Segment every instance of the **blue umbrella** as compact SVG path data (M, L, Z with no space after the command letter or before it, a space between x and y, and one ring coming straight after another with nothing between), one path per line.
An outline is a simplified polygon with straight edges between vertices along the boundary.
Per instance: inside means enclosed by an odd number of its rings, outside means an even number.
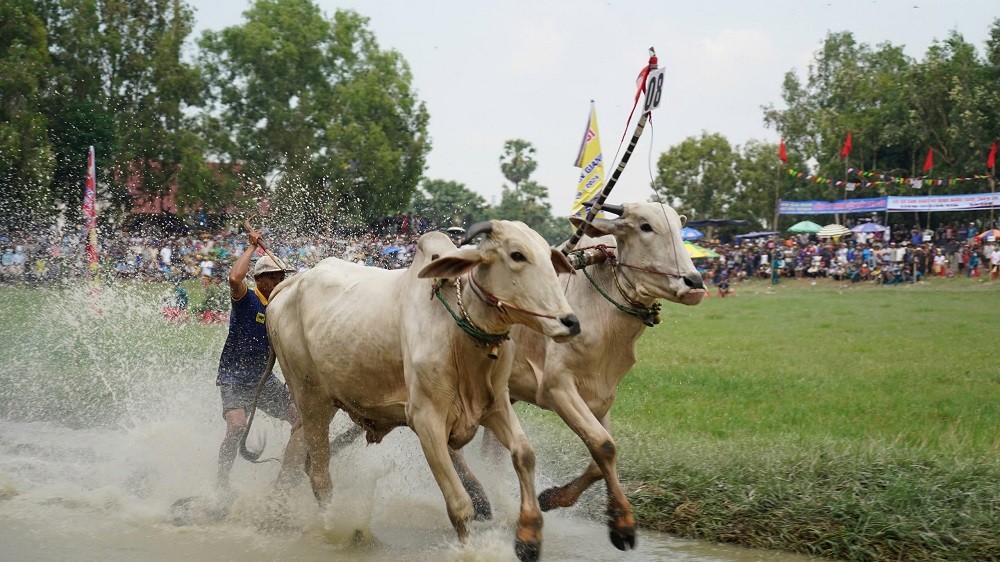
M386 255L396 253L402 251L403 247L395 245L385 247L381 252L381 255Z
M850 230L856 232L874 233L875 232L883 232L887 230L887 227L874 223L868 222L857 225Z
M683 241L684 240L696 240L701 238L704 236L703 233L693 228L688 227L684 227L681 231Z

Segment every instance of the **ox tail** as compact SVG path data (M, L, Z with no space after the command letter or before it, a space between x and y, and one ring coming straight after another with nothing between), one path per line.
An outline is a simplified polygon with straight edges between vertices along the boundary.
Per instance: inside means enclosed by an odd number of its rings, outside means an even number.
M275 363L275 355L273 347L269 347L268 362L257 386L255 395L250 410L246 428L239 442L239 450L240 454L245 460L256 463L260 463L278 459L269 459L259 460L264 448L263 445L260 451L254 452L247 449L246 442L249 435L259 399L266 382L268 378L271 374Z

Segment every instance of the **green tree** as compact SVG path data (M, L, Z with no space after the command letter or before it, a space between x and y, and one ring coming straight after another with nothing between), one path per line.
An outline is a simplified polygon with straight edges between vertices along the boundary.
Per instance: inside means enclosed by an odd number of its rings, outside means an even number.
M787 175L777 166L781 163L778 158L779 149L778 145L755 140L751 140L737 150L734 170L737 180L728 214L730 218L750 220L754 229L766 227L776 231L774 215L777 196L787 198L787 193L782 195L780 188L787 179ZM796 165L795 155L790 155L790 165Z
M95 145L100 177L110 184L121 213L129 209L124 185L132 179L140 193L163 196L176 186L178 202L182 205L212 200L211 196L223 183L206 165L204 142L196 130L192 109L200 105L204 86L198 69L182 60L181 50L193 26L193 12L180 0L39 0L46 18L55 70L47 84L46 105L50 121L50 134L57 149L57 167L53 179L56 196L67 203L67 209L76 212L85 168L87 144Z
M568 238L571 234L570 223L565 220L557 219L552 216L551 205L548 200L548 189L532 180L524 179L520 185L520 189L507 187L503 188L500 202L490 210L490 214L496 218L519 221L523 222L543 236L551 244L555 244Z
M547 187L529 179L538 164L534 158L535 149L531 143L522 139L509 139L504 144L503 153L499 158L501 172L514 187L503 186L500 202L490 209L491 216L502 219L522 221L535 230L551 243L555 244L569 237L571 233L570 222L553 217Z
M415 193L411 207L414 213L428 218L442 227L458 226L467 228L471 224L484 218L487 206L485 199L480 195L468 189L464 184L454 181L424 178L421 183L419 190Z
M499 157L501 171L505 178L513 184L515 190L520 189L520 184L528 179L538 166L534 158L535 150L531 143L522 139L512 139L505 142L503 155Z
M679 212L693 219L719 218L728 214L737 196L736 154L726 138L720 134L703 132L700 137L690 137L663 153L658 160L655 190L661 200L673 206Z
M44 25L31 0L8 0L0 4L0 211L6 223L13 226L23 226L44 215L53 212L49 190L49 181L54 163L52 146L46 135L47 120L39 103L42 83L49 70L50 63Z
M772 105L765 107L765 122L779 130L791 150L816 163L813 171L825 177L844 179L845 165L903 176L919 176L928 147L934 147L936 163L931 177L962 175L982 170L982 154L998 131L996 74L990 74L989 63L955 31L944 40L932 43L922 61L916 61L904 55L901 47L885 43L874 47L857 43L850 32L829 33L809 70L805 85L792 73L787 73L781 94L787 108L779 111ZM802 186L808 197L821 198L842 197L846 193L818 183ZM839 158L847 130L852 132L853 149L846 163ZM879 193L911 192L908 186L880 186ZM968 189L967 183L934 188L946 193ZM994 33L1000 27L1000 20L994 23ZM862 187L860 195L872 195Z
M258 186L253 195L272 197L276 211L287 222L313 228L336 217L365 221L406 209L421 177L430 143L426 131L428 116L425 106L411 89L412 76L405 60L396 51L382 51L367 25L369 20L351 11L339 10L328 20L311 0L256 0L244 14L245 23L215 32L206 32L199 42L204 52L201 62L211 83L212 104L205 125L214 153L227 162L239 163L248 184Z

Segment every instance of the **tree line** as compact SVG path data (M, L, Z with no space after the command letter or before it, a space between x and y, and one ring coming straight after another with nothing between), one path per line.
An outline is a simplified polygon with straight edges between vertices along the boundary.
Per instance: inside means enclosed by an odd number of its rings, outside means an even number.
M182 0L5 0L0 3L0 214L11 227L48 223L59 213L78 221L88 144L96 146L104 222L125 216L130 205L129 189L150 196L173 194L180 210L214 213L256 208L256 201L267 198L281 223L306 229L337 223L362 224L382 216L412 211L445 225L464 225L490 216L523 220L553 241L566 233L565 221L553 218L547 188L530 179L537 165L534 147L523 138L506 141L498 165L508 183L494 206L459 182L424 177L425 159L432 146L427 130L429 113L413 88L410 67L400 53L380 47L364 16L346 9L327 16L310 0L254 0L239 24L192 38L193 10ZM906 56L900 46L858 44L850 32L828 33L803 82L790 70L782 87L783 108L762 107L764 123L780 132L789 149L789 165L835 177L845 172L839 153L845 131L853 131L852 166L889 173L913 173L930 145L940 157L935 175L985 173L982 152L1000 133L1000 18L994 22L983 55L956 32L932 44L921 61ZM660 197L694 218L742 217L761 227L772 223L776 183L783 198L830 198L829 188L776 175L778 146L755 139L735 146L721 134L704 132L668 149L659 158L653 187Z
M782 199L831 200L846 196L921 195L908 185L868 186L859 177L846 178L846 166L902 177L924 177L921 167L930 148L936 156L931 178L949 178L988 174L986 162L990 145L1000 139L1000 18L993 21L983 54L954 30L943 40L934 40L921 61L906 55L901 46L884 43L874 46L858 43L851 32L828 32L803 81L794 70L787 72L782 85L782 109L771 103L762 108L765 125L778 131L786 144L788 162L785 167L860 184L853 194L779 173L779 145L753 140L736 147L720 134L704 132L673 146L659 157L654 189L665 199L676 203L680 211L697 218L725 216L750 220L756 226L773 228L776 192ZM990 191L988 180L933 187L934 195ZM852 133L852 148L846 160L840 158L848 130Z

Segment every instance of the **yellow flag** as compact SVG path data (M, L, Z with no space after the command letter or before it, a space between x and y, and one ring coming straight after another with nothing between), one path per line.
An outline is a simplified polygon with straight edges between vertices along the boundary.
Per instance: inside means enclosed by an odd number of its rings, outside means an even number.
M574 215L581 216L583 212L583 203L595 198L605 183L605 177L602 152L600 146L596 112L593 102L591 102L591 109L587 127L574 165L581 169L575 200L570 211Z

